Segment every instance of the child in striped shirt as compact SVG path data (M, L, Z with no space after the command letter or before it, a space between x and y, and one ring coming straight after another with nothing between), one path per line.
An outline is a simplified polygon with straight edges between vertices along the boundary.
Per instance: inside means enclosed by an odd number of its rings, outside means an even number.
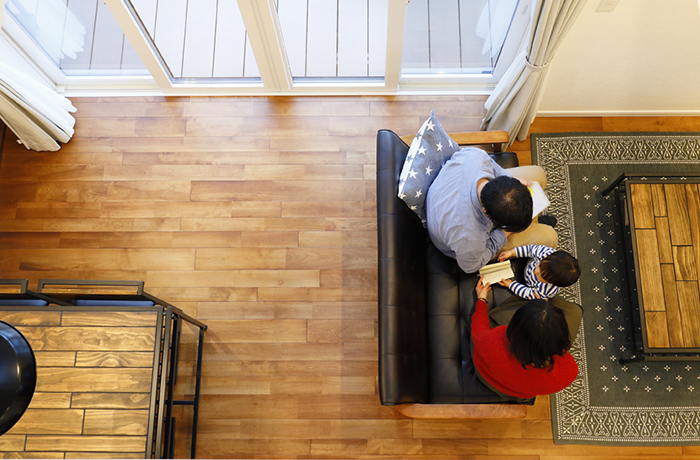
M499 255L498 260L502 261L515 257L531 257L525 269L525 279L527 286L510 279L500 281L499 284L508 288L515 294L528 300L537 299L549 299L553 297L559 292L560 288L569 286L575 283L581 275L577 260L566 251L558 250L542 245L527 245L504 251Z

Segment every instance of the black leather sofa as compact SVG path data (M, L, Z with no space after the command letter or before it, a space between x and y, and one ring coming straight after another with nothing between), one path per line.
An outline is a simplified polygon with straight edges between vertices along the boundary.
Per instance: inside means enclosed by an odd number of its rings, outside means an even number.
M398 197L398 178L409 147L391 130L379 130L377 137L377 196L379 271L379 385L381 404L388 405L411 403L436 404L491 403L507 402L489 389L476 377L471 359L469 335L471 314L476 300L474 289L478 276L461 272L455 260L439 252L430 241L427 232L416 215ZM504 167L518 166L517 156L512 153L496 153L491 155ZM492 291L496 302L505 300L511 293L495 285Z

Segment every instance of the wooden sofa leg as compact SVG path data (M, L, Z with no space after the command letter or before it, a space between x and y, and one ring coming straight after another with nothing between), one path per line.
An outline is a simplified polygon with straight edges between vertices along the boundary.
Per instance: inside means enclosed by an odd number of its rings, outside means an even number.
M489 419L512 418L524 418L527 414L527 406L520 404L404 404L395 406L395 410L404 416L417 419Z

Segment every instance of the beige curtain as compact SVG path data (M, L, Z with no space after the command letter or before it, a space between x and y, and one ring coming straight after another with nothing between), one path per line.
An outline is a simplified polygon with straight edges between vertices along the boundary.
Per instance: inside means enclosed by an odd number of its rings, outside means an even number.
M26 148L41 151L57 151L61 147L58 142L68 142L74 133L75 120L69 112L75 112L75 108L69 100L31 76L13 68L10 64L0 61L0 119L14 132L18 139Z
M487 130L508 130L511 144L515 139L525 140L531 124L535 117L544 87L543 83L550 63L554 56L556 50L585 4L586 0L537 0L533 6L529 38L527 49L518 55L499 82L485 104L487 111L481 127Z

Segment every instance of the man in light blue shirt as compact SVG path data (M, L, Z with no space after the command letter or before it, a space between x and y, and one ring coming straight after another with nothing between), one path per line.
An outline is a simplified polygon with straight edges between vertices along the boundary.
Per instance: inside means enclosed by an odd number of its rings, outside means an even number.
M503 249L528 244L542 244L556 248L557 236L552 227L531 221L532 215L532 200L526 185L532 180L538 181L544 188L546 181L543 169L534 165L505 170L493 161L485 151L470 146L457 152L447 161L429 188L426 201L427 226L431 240L441 252L456 259L461 269L467 273L474 273L491 260Z

